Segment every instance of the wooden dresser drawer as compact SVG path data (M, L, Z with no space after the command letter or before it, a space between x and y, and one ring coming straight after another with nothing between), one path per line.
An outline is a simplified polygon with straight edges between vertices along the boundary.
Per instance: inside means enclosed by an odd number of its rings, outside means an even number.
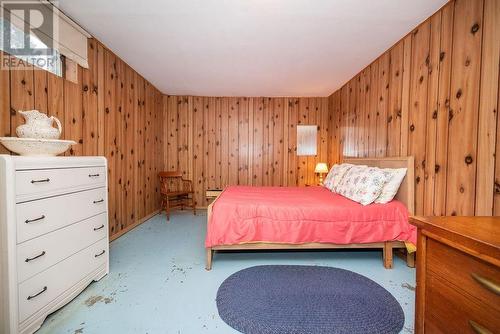
M37 238L32 239L17 246L18 282L22 282L40 272L56 264L62 260L93 244L107 236L107 221L106 212L52 232Z
M500 328L500 312L488 305L474 298L471 298L460 290L453 287L440 277L431 273L426 277L426 307L429 311L425 313L425 333L478 333L473 329L473 325L482 327L492 333L497 333Z
M53 300L58 296L79 282L84 276L89 274L107 261L108 243L107 238L102 240L77 253L54 266L46 270L19 284L19 322L22 322Z
M491 290L491 283L500 286L500 269L490 264L454 248L448 246L432 239L429 239L427 245L427 269L436 275L449 282L484 302L489 307L495 309L500 313L500 296Z
M76 191L105 185L106 179L106 167L83 167L81 168L42 169L38 170L24 170L16 171L16 199L17 203L29 200L56 195L71 191Z
M71 194L57 196L39 200L17 204L16 207L17 243L21 243L28 240L50 232L104 212L107 210L106 199L106 188L103 187Z
M415 329L415 334L454 333L489 334L500 333L500 299L499 295L500 271L500 217L432 216L428 217L410 217L410 223L418 227L417 242Z

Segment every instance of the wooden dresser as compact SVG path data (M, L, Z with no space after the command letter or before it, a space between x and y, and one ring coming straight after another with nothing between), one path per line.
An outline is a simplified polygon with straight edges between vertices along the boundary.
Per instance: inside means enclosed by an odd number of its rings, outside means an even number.
M101 157L69 157L35 158L0 155L0 334L32 333L40 327L47 315L68 303L90 283L103 277L109 272L107 198L107 161Z
M500 217L414 217L409 220L418 227L417 256L417 277L415 333L475 333L479 334L500 333Z

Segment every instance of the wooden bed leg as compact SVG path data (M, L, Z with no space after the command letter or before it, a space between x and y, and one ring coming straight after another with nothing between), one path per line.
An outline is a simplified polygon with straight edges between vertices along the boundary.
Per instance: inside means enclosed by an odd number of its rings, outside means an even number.
M388 269L392 269L393 265L393 253L392 242L388 241L389 242L384 242L383 253L383 263L385 268Z
M416 252L413 252L411 253L407 251L406 254L406 260L407 266L411 268L415 268L415 256Z
M212 267L213 251L212 248L207 248L206 251L206 270L209 271L213 268Z

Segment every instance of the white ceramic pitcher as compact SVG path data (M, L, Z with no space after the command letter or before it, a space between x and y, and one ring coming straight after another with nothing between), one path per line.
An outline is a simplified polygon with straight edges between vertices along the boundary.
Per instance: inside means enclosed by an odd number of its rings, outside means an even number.
M51 139L58 139L62 132L62 126L59 120L54 116L48 117L47 115L36 110L30 110L28 111L18 111L25 119L26 123L17 127L16 130L17 136L21 138ZM52 127L54 121L56 122L57 128Z

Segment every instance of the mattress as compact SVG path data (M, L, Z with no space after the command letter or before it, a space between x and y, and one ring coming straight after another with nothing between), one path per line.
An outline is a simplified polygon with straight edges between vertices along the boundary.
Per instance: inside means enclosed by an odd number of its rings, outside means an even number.
M207 225L206 247L260 242L298 244L315 242L341 244L382 242L387 241L403 241L416 244L416 228L408 223L408 211L403 203L394 200L386 204L372 204L365 206L334 193L323 187L270 187L228 186L212 205L212 213Z

